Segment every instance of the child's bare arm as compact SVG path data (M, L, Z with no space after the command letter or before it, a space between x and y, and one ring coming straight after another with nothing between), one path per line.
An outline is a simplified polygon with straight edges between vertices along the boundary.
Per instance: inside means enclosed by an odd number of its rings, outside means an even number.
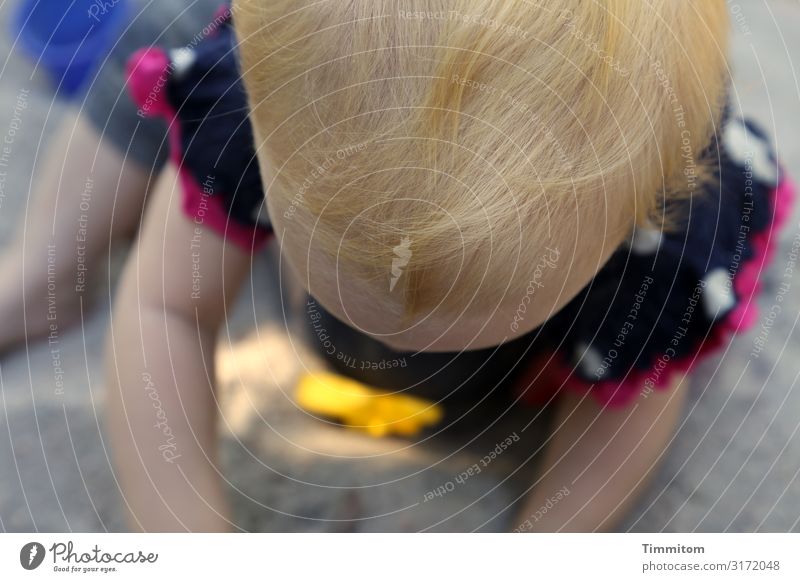
M668 447L685 402L688 377L674 382L669 390L651 392L646 398L639 397L631 408L603 410L590 395L585 398L569 393L561 399L554 424L554 431L545 454L540 480L522 504L522 510L513 526L517 531L610 531L635 501Z
M175 171L169 167L161 178L146 217L140 239L122 277L112 321L107 360L109 399L108 427L113 443L116 469L133 528L149 531L219 531L231 529L216 454L216 425L217 407L214 390L214 351L217 332L225 314L226 303L231 301L248 269L250 257L181 214Z

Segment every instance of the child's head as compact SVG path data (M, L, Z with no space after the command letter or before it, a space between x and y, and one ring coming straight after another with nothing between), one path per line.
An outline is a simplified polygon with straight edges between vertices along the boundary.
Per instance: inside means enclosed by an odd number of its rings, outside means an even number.
M569 301L591 278L636 225L661 220L665 200L680 193L690 194L697 179L697 158L707 144L722 104L726 80L725 49L727 22L724 1L575 0L541 4L519 0L237 0L234 13L270 217L286 258L310 291L329 310L351 325L401 349L461 350L494 345L535 328Z

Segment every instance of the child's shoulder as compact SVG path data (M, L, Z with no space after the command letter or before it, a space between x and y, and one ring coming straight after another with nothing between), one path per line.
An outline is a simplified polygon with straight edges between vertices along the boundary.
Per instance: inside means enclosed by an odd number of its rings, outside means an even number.
M171 157L181 173L183 192L183 207L186 214L248 251L264 243L271 232L264 205L264 192L257 161L247 98L241 78L236 40L229 12L222 14L187 46L167 49L149 47L134 54L129 61L129 88L142 113L165 117L169 124Z
M793 198L792 184L783 173L768 135L751 121L734 117L726 118L712 153L717 159L713 180L697 183L699 189L684 201L678 228L664 232L657 228L638 228L584 291L548 324L560 345L565 381L578 388L591 389L607 402L625 404L641 391L666 386L674 373L687 371L705 355L722 346L732 334L748 329L757 320L757 296L760 278L769 265L779 230L789 212ZM686 168L687 183L691 182L694 168Z

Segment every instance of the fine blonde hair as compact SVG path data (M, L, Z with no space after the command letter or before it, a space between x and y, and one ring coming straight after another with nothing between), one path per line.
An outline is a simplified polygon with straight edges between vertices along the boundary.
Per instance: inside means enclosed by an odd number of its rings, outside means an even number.
M243 74L259 148L275 172L266 183L270 205L299 240L311 240L351 273L387 296L388 271L400 261L403 275L391 292L406 315L437 305L454 312L471 300L489 306L510 289L522 290L542 253L545 229L567 231L576 198L612 206L625 225L661 223L671 198L692 194L704 172L701 156L719 119L727 82L726 49L728 21L724 0L573 0L543 3L514 0L237 0L233 11L240 47Z

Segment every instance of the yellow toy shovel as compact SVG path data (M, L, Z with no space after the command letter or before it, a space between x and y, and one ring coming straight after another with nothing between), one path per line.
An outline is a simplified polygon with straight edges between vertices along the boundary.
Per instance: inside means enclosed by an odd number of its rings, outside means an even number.
M417 435L423 428L437 424L442 418L443 412L440 406L433 402L422 398L398 393L388 393L334 373L305 373L300 379L297 390L296 399L301 407L314 414L336 418L349 427L364 431L372 436L379 437L395 434L405 436Z

